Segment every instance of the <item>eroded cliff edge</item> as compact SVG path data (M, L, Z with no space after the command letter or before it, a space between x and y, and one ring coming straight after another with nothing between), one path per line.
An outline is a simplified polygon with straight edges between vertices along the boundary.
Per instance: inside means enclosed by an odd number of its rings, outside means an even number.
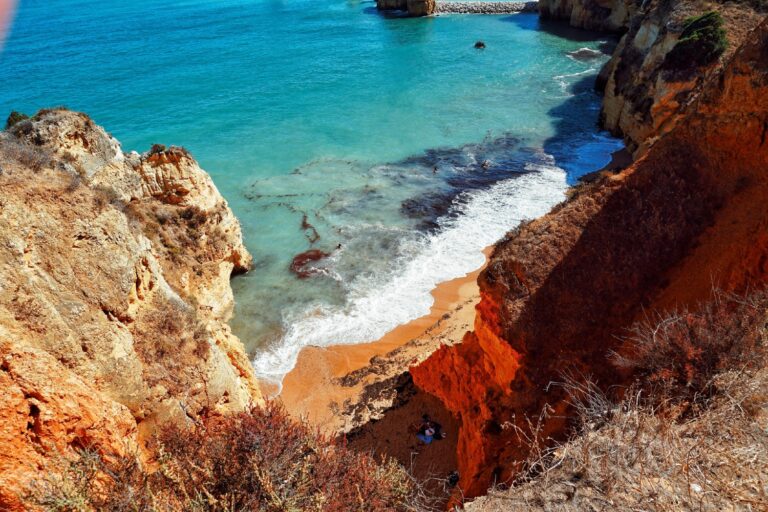
M232 313L231 274L248 271L252 259L243 244L239 223L207 174L184 149L156 146L143 155L122 152L118 142L84 115L60 109L40 112L0 133L0 386L3 391L0 401L0 509L22 508L18 499L44 471L54 471L56 459L70 455L75 449L94 448L104 455L133 453L158 423L192 421L205 411L239 411L262 400L249 360L227 323Z
M562 388L550 385L569 371L574 375L589 375L602 384L622 382L629 377L609 363L607 352L620 349L620 336L647 311L664 311L683 305L693 306L710 297L714 287L737 292L765 281L768 273L768 212L765 207L768 196L766 131L768 124L768 22L764 21L743 36L743 43L725 56L725 65L715 64L680 109L679 119L629 169L576 189L572 198L546 216L522 226L497 245L488 266L479 279L481 294L474 328L460 344L442 348L410 371L416 387L437 397L460 421L458 456L461 486L467 496L481 495L493 481L506 481L516 470L515 462L524 458L527 449L515 429L526 429L525 416L536 418L546 406L553 408L542 435L563 436L567 422L568 404Z

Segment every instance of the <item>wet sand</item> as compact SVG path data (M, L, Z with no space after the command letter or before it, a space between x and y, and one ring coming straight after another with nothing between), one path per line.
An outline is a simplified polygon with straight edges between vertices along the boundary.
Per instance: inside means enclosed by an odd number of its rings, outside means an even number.
M291 414L305 419L330 433L345 432L367 420L376 418L376 408L366 404L352 415L351 411L358 402L371 399L363 396L367 387L402 374L411 365L424 359L441 345L460 342L465 332L471 329L474 322L474 307L479 299L477 277L482 268L470 274L438 285L432 293L435 300L429 314L396 328L377 341L363 344L305 348L300 354L295 368L285 377L279 397ZM276 390L263 383L267 393ZM487 257L491 248L484 251ZM379 404L385 409L387 404Z

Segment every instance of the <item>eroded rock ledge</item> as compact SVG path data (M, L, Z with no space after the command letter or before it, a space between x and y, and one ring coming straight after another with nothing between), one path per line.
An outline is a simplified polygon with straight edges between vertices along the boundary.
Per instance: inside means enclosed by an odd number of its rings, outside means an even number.
M118 142L85 115L59 109L41 112L0 134L0 339L0 418L0 509L21 509L18 498L43 471L55 471L55 461L79 448L92 447L107 456L141 449L142 438L158 423L192 421L205 410L238 411L262 399L244 348L227 325L233 306L230 275L248 270L252 259L243 244L239 223L207 174L184 149L156 147L146 154L123 153Z

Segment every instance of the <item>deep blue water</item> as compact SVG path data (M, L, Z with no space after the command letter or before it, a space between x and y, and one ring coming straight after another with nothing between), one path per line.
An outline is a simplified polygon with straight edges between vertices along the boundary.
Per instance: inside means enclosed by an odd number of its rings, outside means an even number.
M334 0L184 0L168 1L22 0L0 60L0 111L32 111L59 104L88 113L123 143L124 149L143 151L155 142L186 146L209 172L243 224L247 244L257 260L254 271L233 281L238 305L233 326L253 355L259 375L277 380L290 368L300 347L374 340L396 325L428 312L432 300L429 291L438 283L472 271L484 261L480 251L525 218L541 215L562 199L567 183L607 162L619 143L596 130L599 100L590 87L605 56L581 63L566 54L581 47L598 48L606 41L578 32L559 33L541 25L536 15L494 16L444 16L426 19L394 19L376 13L373 2ZM288 268L293 256L312 247L331 253L308 279L298 279ZM487 43L485 51L472 48L476 39Z

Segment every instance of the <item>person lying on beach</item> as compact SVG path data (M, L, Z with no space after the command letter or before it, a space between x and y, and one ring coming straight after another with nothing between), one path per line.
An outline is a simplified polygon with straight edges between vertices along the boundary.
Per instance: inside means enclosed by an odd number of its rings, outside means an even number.
M427 427L419 431L416 436L419 440L425 444L430 444L433 440L436 432L432 427Z
M425 444L429 444L434 440L441 440L446 437L446 433L442 432L442 427L439 423L432 421L428 415L424 414L422 417L422 423L417 432L417 438Z

